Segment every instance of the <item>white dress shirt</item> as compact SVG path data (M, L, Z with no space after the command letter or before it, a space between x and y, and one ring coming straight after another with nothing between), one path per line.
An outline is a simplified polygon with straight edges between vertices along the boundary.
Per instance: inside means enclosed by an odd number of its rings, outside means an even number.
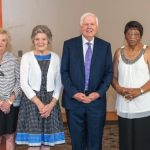
M85 38L83 35L82 38L83 44L82 42L83 46L83 50L84 60L85 62L85 55L88 48L88 47L87 43L91 43L91 48L93 53L94 41L94 37L90 42L86 39Z

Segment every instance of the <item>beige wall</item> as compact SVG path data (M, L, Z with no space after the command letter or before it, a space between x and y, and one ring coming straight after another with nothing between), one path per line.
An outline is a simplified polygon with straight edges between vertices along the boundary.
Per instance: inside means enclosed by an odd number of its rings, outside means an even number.
M124 26L128 21L133 20L137 20L141 22L144 27L144 31L143 42L149 45L150 41L150 27L149 10L150 3L148 0L144 1L140 0L3 0L3 26L10 31L12 39L12 49L17 56L18 51L22 50L23 52L31 50L31 42L30 37L31 31L34 26L38 24L44 24L48 25L51 29L53 33L53 43L54 51L61 55L62 51L63 41L71 37L79 35L79 20L81 15L85 12L92 12L96 14L99 18L100 26L98 36L112 43L112 50L114 54L115 49L121 46L124 42L124 36L123 34ZM114 90L109 90L108 95L108 102L107 111L114 111L115 95Z

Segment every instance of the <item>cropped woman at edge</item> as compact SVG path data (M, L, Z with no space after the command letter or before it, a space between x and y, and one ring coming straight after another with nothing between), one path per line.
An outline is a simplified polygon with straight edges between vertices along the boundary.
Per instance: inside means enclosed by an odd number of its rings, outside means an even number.
M143 27L139 22L135 21L131 21L126 24L124 31L125 38L127 43L122 47L118 49L115 53L114 60L114 75L113 79L112 84L114 88L117 92L117 100L116 105L117 113L119 117L119 136L120 150L150 150L150 141L149 143L150 137L150 48L142 43Z
M8 33L9 32L3 29L0 29L0 143L1 145L2 136L4 136L6 140L6 150L15 150L15 134L17 123L18 114L19 108L19 103L20 103L16 98L20 92L20 80L19 75L20 77L19 70L19 62L15 56L10 52L7 50L9 43L10 38Z

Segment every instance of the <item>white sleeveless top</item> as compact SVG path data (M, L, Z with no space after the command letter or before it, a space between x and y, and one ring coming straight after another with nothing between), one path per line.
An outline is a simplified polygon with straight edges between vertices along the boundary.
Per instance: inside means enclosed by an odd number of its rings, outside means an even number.
M120 85L120 86L130 88L139 88L145 84L149 79L150 81L150 72L146 63L144 59L144 53L147 46L145 44L139 55L134 61L129 60L124 57L124 48L122 47L120 53L121 51L121 54L119 58L118 73L118 81ZM131 101L129 101L125 100L125 98L119 94L117 94L116 105L117 113L120 117L132 119L133 118L139 118L143 117L150 116L150 92L147 92L137 97Z

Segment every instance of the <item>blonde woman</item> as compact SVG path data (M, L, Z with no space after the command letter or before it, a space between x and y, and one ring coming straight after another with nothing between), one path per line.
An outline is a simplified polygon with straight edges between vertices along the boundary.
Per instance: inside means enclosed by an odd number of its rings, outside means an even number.
M9 43L9 36L7 31L2 29L0 29L0 144L3 136L6 138L6 150L15 150L15 144L14 140L16 128L18 113L19 107L19 103L16 99L20 90L19 84L20 86L19 79L19 63L16 58L16 57L11 54L13 53L11 53L6 50Z

